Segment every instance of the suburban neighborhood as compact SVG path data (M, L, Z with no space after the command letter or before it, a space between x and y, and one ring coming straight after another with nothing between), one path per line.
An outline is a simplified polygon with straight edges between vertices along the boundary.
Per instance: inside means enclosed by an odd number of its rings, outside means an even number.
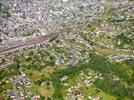
M134 100L134 0L0 0L0 100Z

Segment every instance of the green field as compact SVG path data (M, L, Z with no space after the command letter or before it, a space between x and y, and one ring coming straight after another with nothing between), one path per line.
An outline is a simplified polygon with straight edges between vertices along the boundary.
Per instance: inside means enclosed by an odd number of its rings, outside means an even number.
M102 98L102 100L116 100L116 97L110 95L105 93L102 91L98 94L97 95L97 96L101 96Z

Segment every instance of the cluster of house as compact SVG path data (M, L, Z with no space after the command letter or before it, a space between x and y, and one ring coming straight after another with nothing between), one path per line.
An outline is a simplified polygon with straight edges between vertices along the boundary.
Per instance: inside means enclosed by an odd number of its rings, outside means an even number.
M108 57L110 61L114 61L119 62L124 61L129 59L134 58L132 54L132 56L120 54L111 56Z
M20 75L15 76L11 77L10 78L5 80L5 79L0 82L0 83L5 82L5 84L10 84L10 86L6 87L5 88L3 84L4 92L5 97L9 97L14 100L24 100L30 98L32 100L39 100L37 99L41 97L37 94L30 93L32 92L29 90L29 89L31 82L30 80L26 75L23 70L20 70Z
M23 33L29 32L36 33L40 33L44 35L45 34L54 32L59 30L63 24L67 24L69 23L73 25L75 24L73 23L74 21L77 26L79 24L76 22L84 22L90 18L92 18L99 17L100 13L104 10L103 3L101 2L107 2L103 0L100 2L97 0L74 0L76 1L70 0L55 0L57 1L49 0L39 0L41 1L35 0L2 0L1 3L6 5L9 6L10 9L11 17L7 19L2 19L0 25L0 29L2 30L0 39L1 37L4 41L2 45L6 45L5 43L7 42L8 43L9 38L14 38L12 39L16 40L16 37L21 39ZM5 33L9 33L8 37L4 34L2 34L4 32ZM23 41L26 40L24 39L20 40Z
M82 38L79 34L71 33L67 33L63 32L65 33L60 34L57 40L59 40L59 42L57 43L55 42L56 40L52 43L51 41L50 45L55 45L59 48L63 50L65 52L60 52L58 55L56 51L58 50L54 50L56 48L52 48L53 50L53 52L50 53L56 57L56 64L69 64L73 65L77 63L78 61L88 58L88 51L84 51L84 52L81 50L85 50L87 47L87 49L92 47L90 45L90 44ZM73 42L75 43L72 43L71 41L74 40ZM75 44L77 45L74 45ZM85 54L82 54L83 53ZM66 56L67 55L69 56Z
M100 4L96 5L97 2L98 4L97 0L56 0L55 1L51 0L10 0L3 0L0 2L8 6L9 6L11 15L11 17L7 19L3 19L1 23L0 22L0 26L4 32L9 33L9 37L17 37L21 36L22 33L27 32L35 32L36 30L36 33L48 33L58 31L61 27L62 24L69 22L72 20L80 21L79 18L81 17L83 18L88 16L92 17L91 16L95 17L99 15L95 15L98 14L102 11L103 8Z
M0 25L1 32L0 37L2 39L2 43L0 45L8 48L13 47L17 47L21 48L20 45L24 45L25 43L25 39L22 35L23 33L32 32L34 37L34 33L40 33L44 35L44 34L51 33L55 33L60 29L61 29L62 24L69 22L72 20L80 21L79 19L80 17L83 18L83 16L87 17L90 13L94 13L95 14L102 10L100 5L95 5L97 2L97 0L73 0L55 0L57 1L49 0L39 0L41 1L35 0L2 0L0 3L5 4L3 5L9 6L11 15L11 17L7 19L2 19ZM0 47L0 52L7 51L7 49ZM97 11L92 11L92 10L96 10ZM8 35L6 34L4 33L8 33Z
M22 35L23 33L32 32L35 36L38 34L44 34L58 32L61 28L61 26L65 24L74 25L74 22L77 26L79 25L78 22L85 22L90 19L95 18L100 16L101 12L105 11L104 10L104 2L107 2L107 0L100 0L102 1L94 0L54 0L30 0L2 0L0 3L5 4L3 5L9 6L11 15L11 17L7 19L2 19L0 23L1 34L0 38L2 38L4 42L10 38L16 39L16 37L19 38L23 37ZM5 33L9 33L7 37L5 34Z
M76 79L74 83L74 84L67 82L68 76L65 76L60 79L62 83L63 86L67 87L67 94L65 100L84 100L85 98L85 92L84 94L82 90L81 92L81 88L83 88L83 86L86 87L84 86L89 87L93 84L93 83L95 80L99 78L99 79L103 79L102 74L97 72L96 72L94 76L91 72L89 72L86 74L83 72L82 71L79 75L79 79ZM98 97L99 99L96 98L96 96L90 97L92 96L88 96L88 99L91 100L101 100L100 97Z

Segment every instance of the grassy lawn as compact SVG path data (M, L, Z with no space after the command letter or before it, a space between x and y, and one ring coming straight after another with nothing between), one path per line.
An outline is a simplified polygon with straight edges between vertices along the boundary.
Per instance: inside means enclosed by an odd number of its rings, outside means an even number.
M134 46L130 46L130 49L133 50L134 50Z
M49 77L54 71L54 68L56 67L48 66L46 67L41 70L41 74L45 75L45 77Z
M52 97L53 93L54 93L54 89L52 85L48 86L40 86L39 89L39 93L44 97Z
M88 98L88 96L93 96L97 94L98 93L96 89L96 87L93 83L90 87L85 86L83 90L85 95L85 98Z
M6 83L4 86L4 87L7 91L7 89L12 89L12 83Z
M26 69L28 70L25 70L26 74L29 76L30 80L34 81L40 78L41 77L41 73L39 71L30 69L31 70ZM36 74L35 75L35 73L36 73Z
M44 68L40 71L32 69L25 69L26 74L27 74L32 81L38 80L38 79L42 77L43 74L44 77L48 77L55 71L55 67L53 66L48 66ZM35 75L35 73L36 73L36 74Z
M116 51L106 48L94 45L93 48L94 50L102 54L107 55L113 55L117 53Z
M21 35L25 37L33 35L33 33L29 32L25 32L27 33L24 33Z
M31 84L30 91L31 89L32 93L39 93L41 96L46 97L52 97L53 93L54 93L54 89L52 85L48 86L44 85L42 86L38 86L34 84Z
M97 45L94 45L93 48L95 51L99 53L105 55L103 56L115 55L120 53L125 54L126 54L129 55L127 54L131 55L132 53L131 52L129 53L125 51L122 50L118 51L117 51L113 49L111 49Z
M38 92L38 89L39 87L33 83L32 83L30 87L31 92L34 93Z
M116 100L116 97L112 96L101 91L98 95L97 93L97 96L101 96L102 98L102 100Z

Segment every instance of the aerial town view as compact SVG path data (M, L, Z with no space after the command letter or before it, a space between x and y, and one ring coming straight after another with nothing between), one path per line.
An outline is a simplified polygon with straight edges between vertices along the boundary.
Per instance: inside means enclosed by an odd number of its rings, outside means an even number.
M134 0L0 0L0 100L134 100Z

